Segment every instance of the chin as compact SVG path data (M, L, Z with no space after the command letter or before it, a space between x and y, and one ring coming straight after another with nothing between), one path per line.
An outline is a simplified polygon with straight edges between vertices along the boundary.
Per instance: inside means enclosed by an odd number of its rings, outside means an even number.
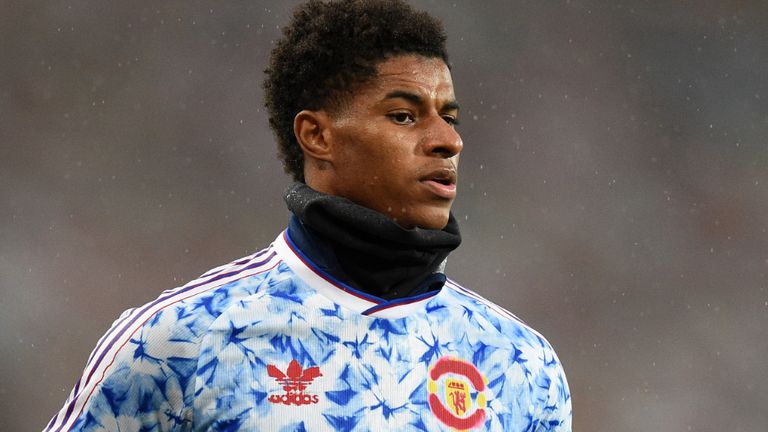
M410 229L416 227L424 229L442 230L448 224L449 216L449 210L444 210L436 211L430 211L424 212L406 220L396 220L396 222L405 228Z

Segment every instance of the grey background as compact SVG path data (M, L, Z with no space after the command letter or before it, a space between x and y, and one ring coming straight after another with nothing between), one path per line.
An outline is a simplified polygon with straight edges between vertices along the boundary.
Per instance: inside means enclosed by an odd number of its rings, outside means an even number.
M768 4L764 1L421 1L413 2L446 21L456 90L463 109L460 195L455 207L466 241L450 258L447 273L521 316L549 338L565 366L573 396L575 431L765 431L768 424L768 283L768 145ZM21 2L0 1L0 414L4 430L39 430L61 406L95 343L122 310L143 303L213 267L266 246L284 226L287 216L280 194L289 181L281 172L262 106L261 77L269 51L294 2L131 1L118 2L33 0Z

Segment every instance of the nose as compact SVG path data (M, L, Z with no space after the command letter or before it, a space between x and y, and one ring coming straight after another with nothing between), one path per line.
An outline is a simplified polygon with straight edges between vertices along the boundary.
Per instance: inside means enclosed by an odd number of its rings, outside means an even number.
M456 130L453 125L449 124L443 117L437 115L428 122L427 129L424 138L424 149L426 154L443 158L450 158L459 154L463 148L463 143L459 134Z

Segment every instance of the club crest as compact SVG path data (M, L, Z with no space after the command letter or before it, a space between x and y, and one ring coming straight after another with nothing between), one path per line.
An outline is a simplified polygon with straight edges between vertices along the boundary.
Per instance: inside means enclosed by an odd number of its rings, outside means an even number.
M429 393L428 400L430 410L445 425L460 430L467 430L475 428L481 425L485 419L486 395L486 378L470 363L459 359L445 356L439 359L429 370L429 379L427 388Z

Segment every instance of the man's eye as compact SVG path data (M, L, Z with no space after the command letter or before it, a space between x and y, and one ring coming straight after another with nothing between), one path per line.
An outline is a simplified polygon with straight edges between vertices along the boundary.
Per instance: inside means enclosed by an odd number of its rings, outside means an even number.
M412 114L405 112L399 112L397 113L393 113L388 115L395 123L400 124L412 124L415 120Z
M459 123L458 119L452 116L443 116L444 121L447 123L452 126L456 126L460 124Z

